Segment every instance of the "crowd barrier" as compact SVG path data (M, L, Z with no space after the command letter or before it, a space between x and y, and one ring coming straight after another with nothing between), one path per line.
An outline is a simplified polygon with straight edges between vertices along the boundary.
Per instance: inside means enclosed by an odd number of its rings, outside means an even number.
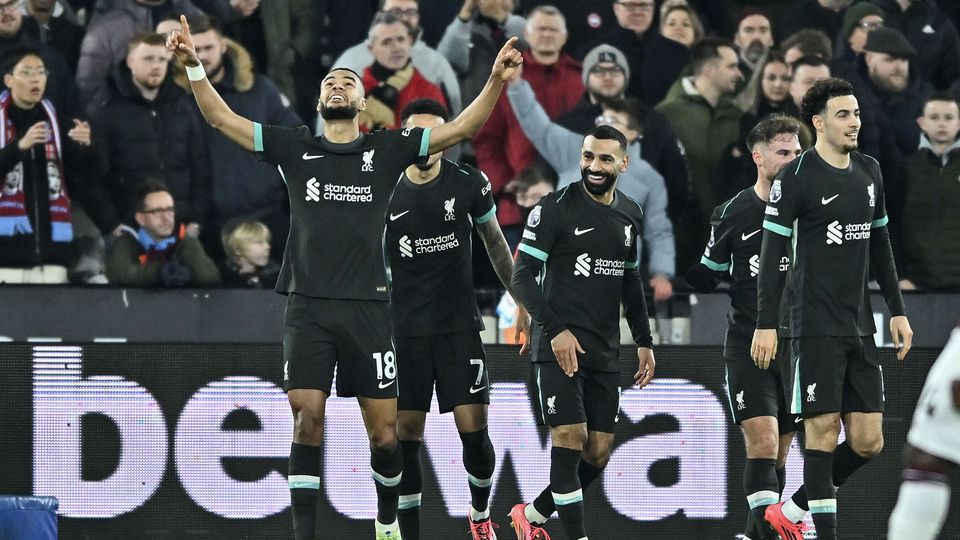
M289 498L285 477L292 421L281 385L281 352L278 344L128 343L124 344L0 343L0 379L4 398L0 402L0 493L57 497L61 539L263 539L292 537ZM592 537L611 539L734 539L742 530L747 510L742 491L743 443L737 428L731 422L719 347L658 347L656 381L643 390L630 387L629 376L636 370L635 348L622 349L623 394L615 446L609 468L585 494L587 525ZM529 366L513 346L487 346L491 385L490 432L498 454L491 508L502 538L511 537L507 512L515 502L532 499L549 481L549 446L545 430L535 427L526 387ZM891 349L881 349L886 385L885 450L842 488L838 496L842 538L880 540L897 495L903 443L925 375L939 351L933 347L913 350L905 363L896 362ZM323 539L372 538L375 498L362 423L355 400L333 397L327 405L319 522ZM423 531L426 537L447 540L467 537L468 489L462 469L460 443L451 416L430 414L428 420L424 459ZM788 494L801 482L801 457L795 446L788 464ZM957 538L960 520L955 504L941 538ZM553 522L547 529L559 539L564 536Z
M281 343L282 319L286 298L271 291L234 289L129 289L102 287L19 286L0 286L0 341L67 342ZM915 335L915 345L923 347L943 347L952 329L960 323L960 294L904 294L905 301ZM718 346L723 344L729 299L725 293L708 294L677 294L670 309L683 314L686 339L681 343L692 345ZM500 293L496 291L478 291L486 327L484 343L506 342L497 331L498 321L494 312ZM881 297L874 294L872 301L879 345L889 344L888 313ZM659 313L654 321L656 330L663 331L672 320Z

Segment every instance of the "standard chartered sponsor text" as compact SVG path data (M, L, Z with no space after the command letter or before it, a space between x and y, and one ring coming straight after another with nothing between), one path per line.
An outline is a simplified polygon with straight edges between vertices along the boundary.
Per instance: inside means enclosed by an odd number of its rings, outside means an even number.
M623 276L624 272L624 261L620 260L612 260L600 258L596 258L594 261L594 275L617 276Z
M364 203L368 203L373 201L372 189L370 185L364 186L359 186L332 184L324 184L324 192L323 196L324 200L339 202Z
M439 252L459 247L459 242L455 235L452 231L450 234L428 238L419 238L414 241L415 253L420 254L426 254Z

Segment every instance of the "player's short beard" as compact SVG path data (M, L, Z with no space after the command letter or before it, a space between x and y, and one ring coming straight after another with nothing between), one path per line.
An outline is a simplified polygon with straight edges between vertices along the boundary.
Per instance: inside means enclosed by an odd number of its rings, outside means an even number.
M618 177L608 172L597 172L593 173L587 168L581 169L582 180L587 191L593 195L598 196L602 196L609 192L613 187ZM604 176L604 182L598 185L591 182L588 177L592 174L599 174Z
M329 107L325 104L321 102L320 109L320 115L325 121L338 120L351 120L357 116L358 112L358 106L357 102L352 102L347 105L338 107Z

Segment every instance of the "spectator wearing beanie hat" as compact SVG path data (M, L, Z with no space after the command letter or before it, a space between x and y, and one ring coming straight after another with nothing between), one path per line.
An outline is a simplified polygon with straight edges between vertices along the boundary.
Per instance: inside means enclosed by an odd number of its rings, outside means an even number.
M618 48L603 43L591 49L584 58L582 76L585 91L583 97L575 107L557 120L558 124L573 132L583 135L595 127L595 119L602 114L602 105L605 100L625 97L630 74L630 67L625 55ZM675 133L666 116L647 105L641 103L641 157L652 165L664 178L668 193L668 215L672 218L682 213L690 196L690 182L686 162Z
M851 6L846 10L840 32L836 37L834 49L834 58L831 63L832 72L841 73L847 70L863 52L869 32L883 26L885 14L881 8L869 2L860 2Z

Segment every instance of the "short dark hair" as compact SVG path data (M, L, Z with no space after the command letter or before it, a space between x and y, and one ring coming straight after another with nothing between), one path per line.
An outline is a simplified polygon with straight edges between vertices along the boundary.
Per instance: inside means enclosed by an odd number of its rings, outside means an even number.
M153 32L143 32L134 36L128 43L128 52L131 51L139 45L143 44L151 46L165 46L166 42L167 36Z
M801 107L801 118L812 126L812 117L816 115L821 115L826 109L827 103L830 99L843 96L854 95L854 91L852 85L847 81L841 78L831 77L833 78L818 81L810 88L802 98Z
M921 111L931 102L939 101L944 102L951 102L958 105L960 108L960 102L955 95L948 91L937 91L933 93L925 100Z
M799 48L803 56L815 56L827 61L831 60L832 56L832 45L831 38L821 30L811 29L807 28L799 31L784 39L781 45L781 49L785 52L794 47Z
M733 43L725 39L711 36L702 39L692 45L690 56L690 65L694 75L700 75L705 64L714 59L722 57L718 49L725 47L735 50Z
M758 15L763 16L772 25L773 21L769 14L765 10L755 7L746 7L739 12L736 24L736 32L739 32L739 28L744 19L751 16Z
M43 60L42 56L38 49L31 47L22 45L18 45L10 49L3 57L0 67L3 75L11 74L17 65L27 56L34 56Z
M645 112L639 101L634 98L624 97L626 98L613 98L607 99L602 102L602 109L611 109L618 112L625 113L628 117L628 123L627 127L634 130L641 130L645 119Z
M436 100L425 98L421 98L408 103L401 112L400 119L400 124L402 127L410 116L420 114L427 114L440 117L445 122L449 120L449 114L445 106Z
M821 58L817 56L811 56L807 55L799 58L790 65L791 73L794 73L799 67L804 66L814 67L827 66L829 69L829 64Z
M592 128L585 136L585 138L591 136L599 140L616 140L619 144L621 151L626 152L628 144L625 136L618 130L608 125L602 125Z
M781 114L774 114L761 121L750 130L746 138L746 146L752 152L758 144L769 144L776 136L786 134L795 135L799 137L800 129L800 124L798 120L792 117Z
M150 180L146 180L138 185L135 190L135 202L137 211L141 212L145 210L145 201L148 195L159 192L164 192L171 193L167 186L162 180L150 179Z
M203 15L198 15L188 19L190 27L191 34L199 34L214 30L218 35L223 36L222 26L217 19L211 16Z

